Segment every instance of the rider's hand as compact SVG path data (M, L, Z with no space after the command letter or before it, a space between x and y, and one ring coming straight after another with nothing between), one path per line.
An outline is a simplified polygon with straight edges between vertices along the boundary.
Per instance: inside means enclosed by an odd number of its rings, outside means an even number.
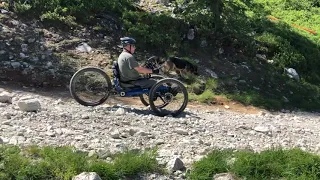
M152 72L154 74L159 74L160 70L158 69L153 69Z

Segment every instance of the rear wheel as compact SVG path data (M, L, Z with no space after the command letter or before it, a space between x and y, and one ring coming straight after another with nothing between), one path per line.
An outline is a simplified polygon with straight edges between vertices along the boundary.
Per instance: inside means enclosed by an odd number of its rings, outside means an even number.
M71 95L76 101L82 105L87 106L96 106L101 104L105 102L108 98L110 94L111 86L112 86L111 81L109 77L102 69L95 67L86 67L77 71L72 77L70 81L70 85L69 88Z

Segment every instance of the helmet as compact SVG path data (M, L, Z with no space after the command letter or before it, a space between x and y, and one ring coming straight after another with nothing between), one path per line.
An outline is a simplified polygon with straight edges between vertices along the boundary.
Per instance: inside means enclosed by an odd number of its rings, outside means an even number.
M127 45L132 45L136 43L136 40L134 38L128 37L122 37L121 39L120 37L121 45L119 47L123 48L124 47Z

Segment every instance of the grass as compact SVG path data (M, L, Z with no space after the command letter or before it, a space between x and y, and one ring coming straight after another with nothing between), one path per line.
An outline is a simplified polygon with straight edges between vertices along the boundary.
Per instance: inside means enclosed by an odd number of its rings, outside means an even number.
M185 84L187 89L189 93L189 100L192 101L197 101L203 103L211 103L215 101L215 97L216 95L214 92L214 91L218 86L217 82L215 79L211 78L205 79L207 80L202 80L202 79L197 77L197 76L190 75L185 79L186 84Z
M77 175L83 172L95 172L103 179L109 180L116 179L132 179L143 173L159 173L165 174L165 170L160 167L156 159L156 150L154 149L143 152L135 150L127 150L123 152L115 154L111 154L107 157L112 158L112 162L108 161L101 157L95 155L90 157L84 152L78 151L70 147L58 147L44 146L46 147L30 146L22 148L11 145L0 145L0 179L30 179L34 180L47 179L59 179L68 180ZM297 149L291 149L287 150L279 149L270 149L259 153L246 150L239 150L225 149L223 150L213 150L205 157L193 163L192 168L187 173L188 179L204 180L211 179L216 174L229 172L238 177L249 180L253 180L257 179L261 180L280 179L306 179L311 180L320 178L320 156Z
M305 152L299 149L281 150L283 149L271 149L258 153L247 151L215 150L208 154L208 156L194 163L192 169L188 175L190 179L204 180L211 179L216 174L221 173L230 172L238 177L249 180L254 180L259 179L259 180L282 179L306 179L311 180L320 178L320 156Z
M112 156L113 163L108 162L96 156L88 157L86 153L77 151L71 147L49 147L51 146L43 147L31 146L24 148L20 148L16 146L6 145L2 145L0 148L0 179L31 179L35 180L39 179L62 179L67 180L83 172L96 172L103 179L117 179L128 178L141 174L139 173L157 172L161 170L157 164L155 151L153 150L143 152L135 151L126 151Z

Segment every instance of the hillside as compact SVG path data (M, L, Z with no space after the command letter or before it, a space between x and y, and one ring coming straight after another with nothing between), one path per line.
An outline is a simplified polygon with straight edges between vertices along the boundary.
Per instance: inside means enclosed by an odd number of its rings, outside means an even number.
M10 9L9 5L4 1L0 16L1 34L0 46L1 80L19 82L26 86L46 87L57 86L66 87L73 73L81 67L88 65L95 65L109 71L111 62L116 59L120 52L116 46L121 36L133 36L138 40L137 59L141 62L152 55L164 57L171 55L185 57L199 66L200 78L191 77L186 81L190 94L190 100L198 101L210 104L218 103L217 96L231 99L247 105L252 105L272 110L287 109L298 109L318 111L320 106L319 74L320 64L317 60L320 56L319 19L319 4L309 2L305 3L294 1L271 1L257 0L249 2L240 0L229 2L224 2L221 6L221 16L222 20L219 25L223 29L218 31L218 24L213 13L205 6L213 5L204 0L192 2L182 1L157 1L147 0L135 2L129 0L113 1L96 1L88 2L84 1L79 4L74 1L44 1L36 0L27 5L15 0L15 5ZM285 69L294 68L300 76L291 79ZM91 47L91 52L82 52L79 48L85 43ZM294 24L313 30L314 34L290 25ZM268 18L270 14L278 20Z

